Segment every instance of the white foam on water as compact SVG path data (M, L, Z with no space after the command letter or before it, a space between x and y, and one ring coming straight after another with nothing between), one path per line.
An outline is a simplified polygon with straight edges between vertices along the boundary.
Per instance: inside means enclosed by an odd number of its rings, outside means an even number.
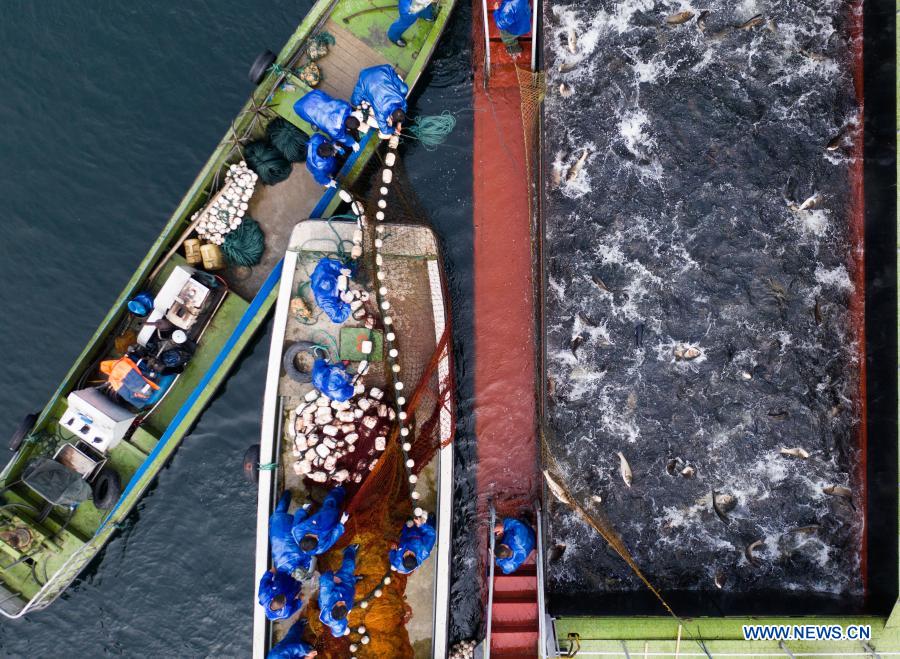
M832 287L842 291L853 292L855 288L844 265L839 265L830 269L823 266L817 265L815 272L815 280L826 287Z

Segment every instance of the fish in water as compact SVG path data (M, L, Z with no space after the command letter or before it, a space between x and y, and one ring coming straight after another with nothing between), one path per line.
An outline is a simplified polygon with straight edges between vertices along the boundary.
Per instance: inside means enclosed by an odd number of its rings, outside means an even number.
M696 471L694 467L690 465L686 465L680 472L683 477L687 479L692 479L696 476Z
M682 11L677 13L667 16L665 20L666 24L671 25L678 25L683 24L687 22L694 17L694 13L690 11Z
M633 478L632 471L628 462L622 452L617 452L620 462L620 474L626 486L630 488L632 486Z
M584 149L581 155L578 159L572 166L567 173L566 180L570 182L577 178L585 163L589 154L588 149Z
M698 16L697 20L697 24L698 28L701 32L705 31L706 26L705 23L708 16L710 12L707 10L703 10Z
M573 28L569 28L567 35L567 44L569 52L573 54L577 54L577 36L575 31Z
M802 211L814 208L819 204L820 197L818 192L809 197L796 208L797 211Z
M605 292L612 292L609 288L605 283L600 277L596 275L592 275L591 279L594 284L601 290Z
M687 361L695 359L702 354L700 349L694 346L679 345L674 348L673 354L677 362L682 360Z
M673 458L667 461L666 470L670 476L674 476L676 472L680 470L680 468L683 463L680 458Z
M744 554L748 562L752 565L757 567L761 565L761 561L755 556L753 552L757 549L763 545L763 540L759 539L745 546Z
M743 30L747 30L755 28L764 24L765 20L761 14L757 14L739 25L735 26L735 29Z
M558 561L562 556L566 549L567 545L564 543L557 542L548 552L548 561L552 563Z
M570 343L570 351L572 352L573 356L577 358L577 351L580 346L584 343L584 338L582 335L578 335L573 337Z
M787 411L783 410L770 410L767 415L774 420L781 421L787 419L789 415Z
M845 141L846 134L844 130L841 130L841 132L829 141L825 148L828 151L835 151L841 148Z
M601 496L596 494L591 496L591 500L594 502L599 504L603 501Z
M804 460L809 458L809 454L806 450L801 447L796 447L792 448L781 448L779 451L781 455L789 457L798 457L804 459Z
M714 580L715 585L718 589L722 589L727 581L727 577L724 569L718 568L715 573Z
M562 156L562 153L557 153L557 157L552 165L551 180L553 189L559 188L561 184L564 170L561 160Z
M823 488L823 492L830 495L844 498L848 499L852 499L852 491L848 487L837 485L831 485Z
M635 345L639 348L643 346L644 323L638 323L635 327Z
M560 95L564 98L569 98L574 94L574 90L571 85L565 83L561 83L559 87L559 91Z
M814 524L795 528L786 531L779 539L778 542L779 549L786 554L790 554L799 549L815 536L821 530L821 526Z
M552 476L548 470L544 470L543 474L547 483L549 490L560 502L569 506L573 506L573 502L566 493L562 485Z
M716 514L724 523L728 523L727 513L734 509L737 503L737 499L733 495L727 494L721 494L714 491L712 493L712 503L713 509Z

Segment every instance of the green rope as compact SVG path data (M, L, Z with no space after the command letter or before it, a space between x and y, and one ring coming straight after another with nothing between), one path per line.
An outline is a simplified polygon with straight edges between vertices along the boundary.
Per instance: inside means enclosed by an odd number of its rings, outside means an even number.
M442 144L454 129L457 119L446 109L442 114L416 117L413 123L407 129L410 135L420 141L429 152Z
M258 222L248 215L245 215L241 223L236 230L232 231L225 236L221 249L226 260L233 265L250 267L258 264L262 257L265 247L264 235Z
M266 140L261 140L250 143L244 147L244 156L249 167L258 174L261 182L267 185L274 185L287 179L293 170L291 164L279 150Z
M305 162L308 138L304 132L283 118L279 117L270 122L266 130L268 138L272 145L281 152L289 162Z
M316 43L330 46L336 43L335 37L330 33L326 31L322 31L313 38Z
M273 462L264 464L262 463L258 464L258 469L261 471L274 471L278 466L278 462Z

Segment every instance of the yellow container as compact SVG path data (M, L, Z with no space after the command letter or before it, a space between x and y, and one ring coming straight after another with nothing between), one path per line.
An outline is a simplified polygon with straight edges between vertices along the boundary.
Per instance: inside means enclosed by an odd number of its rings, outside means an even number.
M225 267L225 262L223 254L221 250L217 245L211 243L200 246L200 251L202 258L203 268L206 270L218 270Z
M189 265L196 265L202 262L203 259L201 253L201 244L199 239L194 238L185 240L183 244L185 252L185 256L186 260Z

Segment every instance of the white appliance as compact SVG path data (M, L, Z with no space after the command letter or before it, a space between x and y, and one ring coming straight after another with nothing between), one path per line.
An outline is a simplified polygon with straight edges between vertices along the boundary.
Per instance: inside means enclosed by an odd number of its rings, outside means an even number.
M123 438L137 416L112 401L98 389L89 388L71 392L67 398L68 407L60 421L60 426L75 435L87 444L102 453L106 453L117 445Z
M152 323L164 317L182 330L187 330L193 325L210 295L210 289L191 277L196 271L191 268L179 265L175 267L164 284L154 298L154 308L147 318L147 323ZM156 330L155 325L145 324L138 335L138 344L145 345L152 338Z

